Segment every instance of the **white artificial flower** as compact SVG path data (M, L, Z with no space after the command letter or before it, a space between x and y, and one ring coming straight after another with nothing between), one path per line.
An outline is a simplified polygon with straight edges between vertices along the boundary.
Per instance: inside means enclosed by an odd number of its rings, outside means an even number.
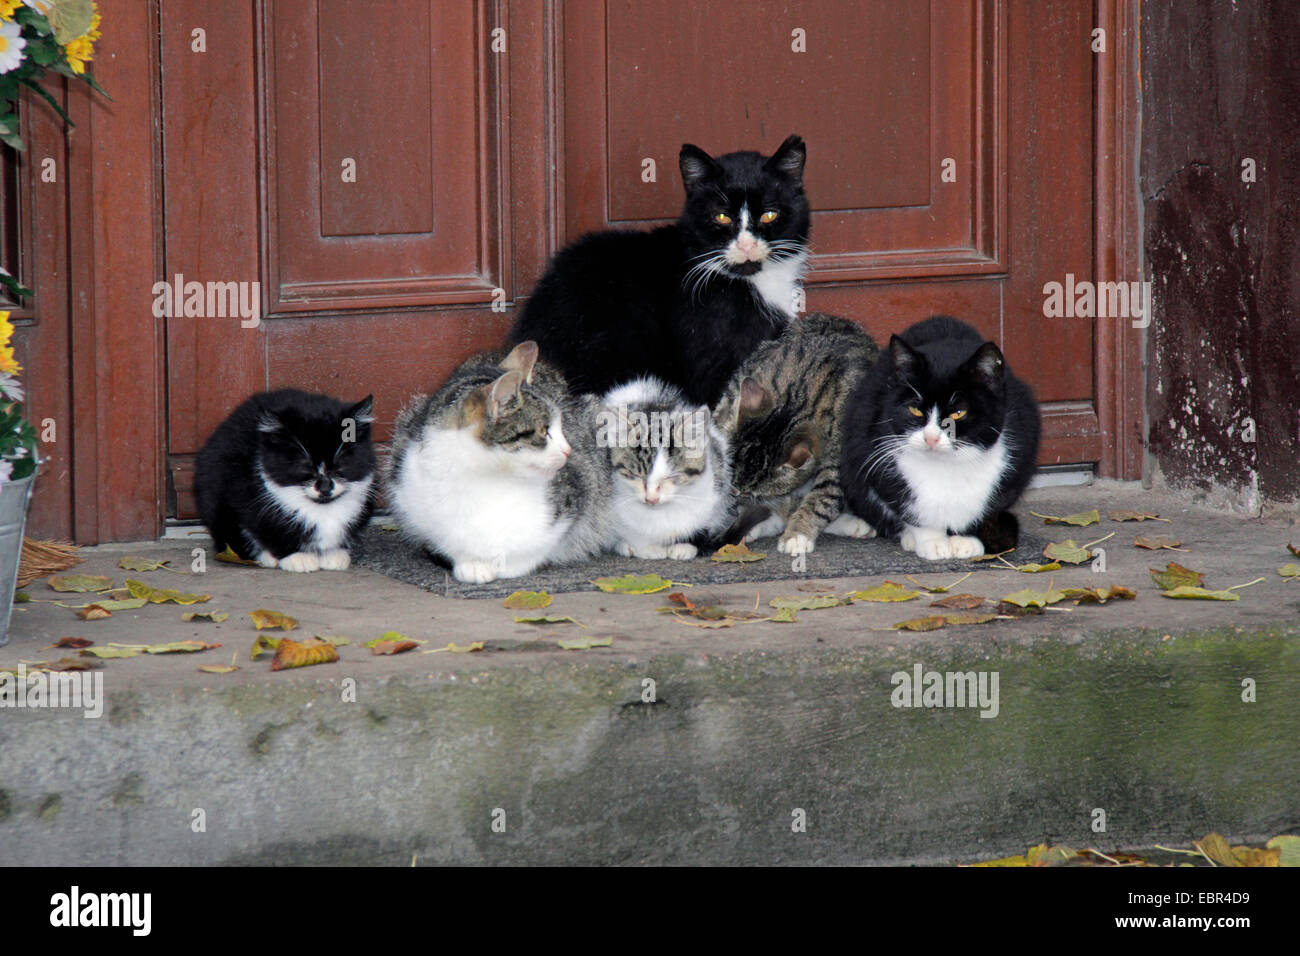
M20 402L24 400L24 391L22 385L13 375L6 373L0 373L0 394L2 394L11 401Z
M8 73L19 67L23 61L22 51L26 44L25 40L21 35L21 26L14 21L0 21L0 74Z

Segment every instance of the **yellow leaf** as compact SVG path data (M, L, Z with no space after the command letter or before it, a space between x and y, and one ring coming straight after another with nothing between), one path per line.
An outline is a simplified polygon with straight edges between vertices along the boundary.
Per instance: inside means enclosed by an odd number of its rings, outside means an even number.
M502 605L506 608L516 610L534 610L548 607L553 601L553 596L544 591L528 591L520 590L514 592L505 599Z
M711 560L717 562L750 563L762 560L767 557L766 553L753 551L743 542L738 544L727 544L720 548L711 556Z
M249 613L250 617L258 630L273 628L279 628L283 630L291 630L299 627L299 622L295 619L279 612L263 609L259 609Z
M899 602L912 600L920 595L919 591L907 589L895 582L887 581L880 585L872 588L849 592L847 597L853 601L876 602Z

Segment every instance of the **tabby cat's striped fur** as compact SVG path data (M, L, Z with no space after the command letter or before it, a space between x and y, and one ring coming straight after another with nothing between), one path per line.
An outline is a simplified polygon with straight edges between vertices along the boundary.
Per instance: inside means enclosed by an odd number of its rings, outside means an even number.
M749 505L766 507L772 515L750 529L733 525L733 535L745 534L746 541L780 532L778 550L791 555L812 552L821 530L862 538L875 533L862 519L843 511L843 497L839 479L844 406L856 383L877 358L878 350L870 335L849 320L816 312L791 323L778 338L761 345L738 369L713 415L728 440L732 455L732 480L738 494Z

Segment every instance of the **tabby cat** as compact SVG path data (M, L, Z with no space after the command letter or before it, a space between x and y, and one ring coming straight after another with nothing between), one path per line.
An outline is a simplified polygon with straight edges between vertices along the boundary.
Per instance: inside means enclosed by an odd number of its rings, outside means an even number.
M524 341L507 354L500 351L476 356L461 365L438 392L418 399L401 412L396 423L388 476L388 490L392 511L403 531L434 554L450 561L456 579L477 583L528 574L543 564L582 560L599 552L609 537L610 470L607 450L595 445L595 428L599 402L594 396L571 396L562 375L538 360L537 344Z
M751 508L749 521L738 523L727 537L750 540L779 533L778 550L789 555L813 552L819 531L855 537L873 537L875 532L867 522L844 509L839 475L844 407L855 384L876 358L877 348L869 335L850 320L823 314L811 314L790 324L779 338L760 346L739 368L713 415L731 444L733 481L736 491L751 504L770 510L770 516L755 526L751 525L757 509Z
M641 378L613 389L603 399L602 428L597 431L597 442L609 448L613 483L611 547L620 554L642 558L690 559L697 555L697 541L712 541L730 525L733 516L729 457L725 440L712 421L708 407L688 404L678 389L652 378Z

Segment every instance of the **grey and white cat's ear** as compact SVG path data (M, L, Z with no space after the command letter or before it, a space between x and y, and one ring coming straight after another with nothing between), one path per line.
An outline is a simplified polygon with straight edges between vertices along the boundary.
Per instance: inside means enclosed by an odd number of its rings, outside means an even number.
M492 421L496 421L520 401L520 390L524 381L523 374L517 370L509 370L494 381L489 390L487 405L488 416Z
M373 425L373 395L369 395L347 409L344 418L350 418L359 425Z
M922 359L919 354L897 335L892 335L889 344L888 348L895 370L902 379L907 380L914 378L919 369Z
M801 137L795 134L791 134L782 143L775 153L767 160L766 165L768 169L782 173L796 180L802 180L806 159L806 146Z
M990 341L983 344L966 363L967 368L975 375L991 387L1000 388L1004 383L1005 360L998 346L994 342Z
M760 415L769 410L773 403L772 397L765 387L752 376L746 376L741 383L737 404L737 414L738 418Z
M500 363L502 369L519 371L522 375L524 382L531 384L534 368L538 358L539 350L536 341L526 341L518 344L511 351Z
M721 175L722 170L718 163L706 152L693 144L686 143L682 146L679 155L679 165L684 185L688 190L707 180Z

